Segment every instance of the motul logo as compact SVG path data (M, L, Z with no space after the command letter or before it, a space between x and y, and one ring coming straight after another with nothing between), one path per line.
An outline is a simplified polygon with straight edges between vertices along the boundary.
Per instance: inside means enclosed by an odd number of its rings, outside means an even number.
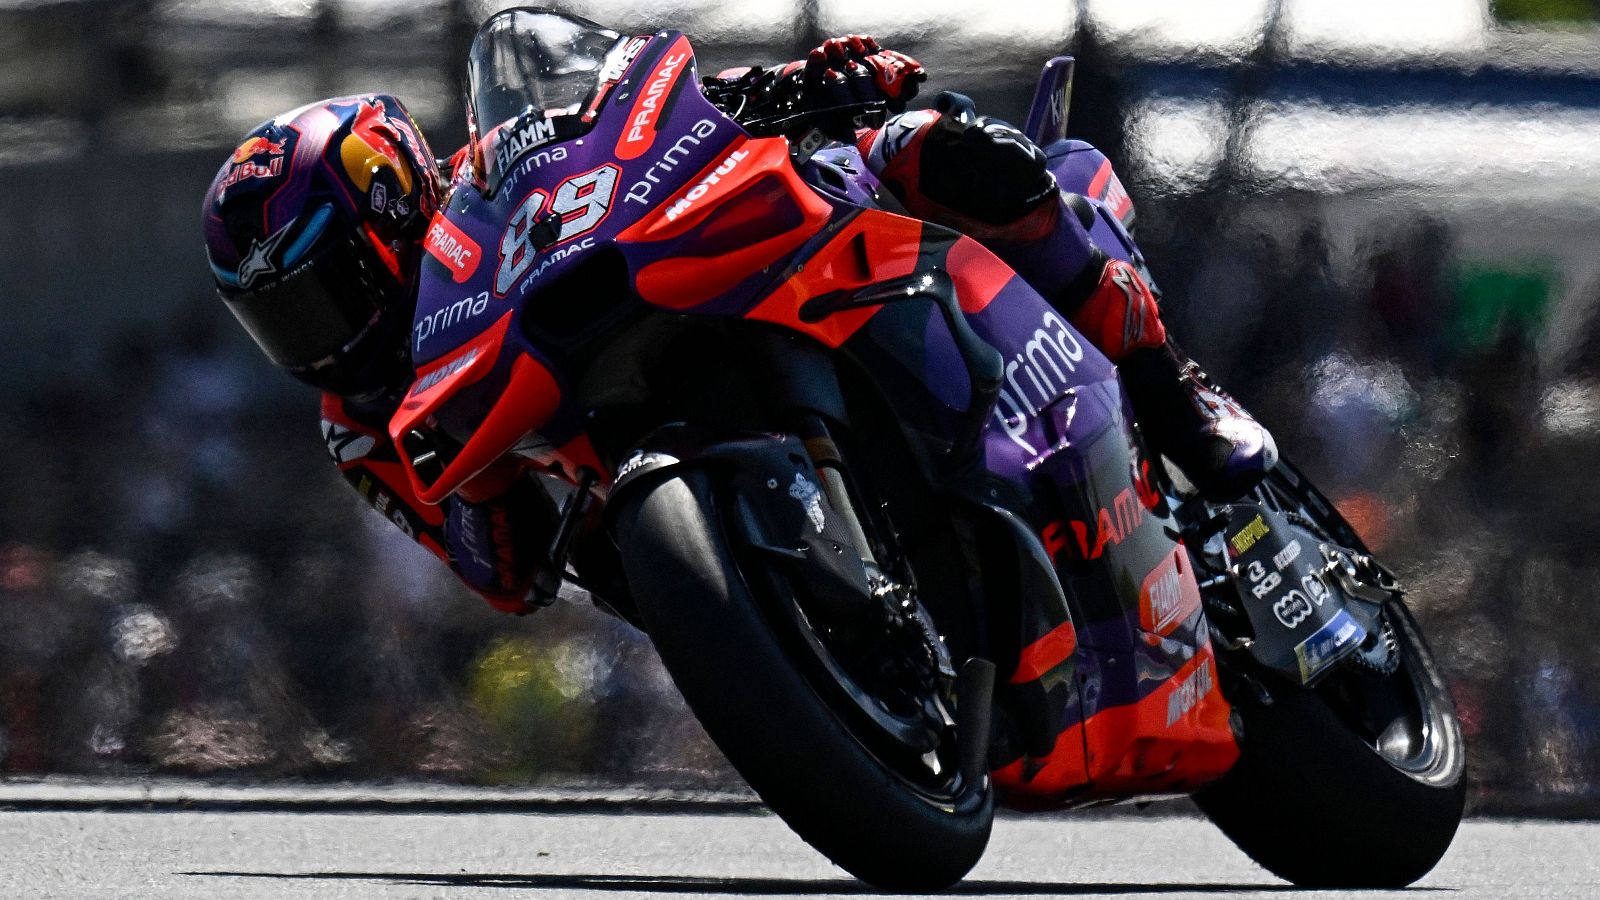
M749 155L748 151L739 150L732 153L709 174L666 210L665 215L668 221L673 221L686 212L714 186L735 169Z
M1215 682L1209 661L1202 661L1199 667L1178 685L1168 697L1166 724L1169 728L1192 711L1199 702L1213 690Z

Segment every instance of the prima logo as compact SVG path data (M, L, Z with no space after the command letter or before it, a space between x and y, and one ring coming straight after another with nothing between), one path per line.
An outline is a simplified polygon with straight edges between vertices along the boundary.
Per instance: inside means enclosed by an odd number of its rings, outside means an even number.
M1044 313L1041 323L1019 353L1015 354L1004 366L1005 385L1001 390L994 414L1002 430L1013 443L1030 456L1038 456L1038 451L1025 439L1031 420L1070 386L1067 379L1084 357L1085 351L1072 329L1052 311Z
M477 295L464 298L442 308L416 321L413 331L414 341L414 352L420 351L424 341L447 328L477 316L486 310L490 294L486 291Z
M625 196L626 201L648 204L651 193L662 177L672 172L691 152L716 131L716 123L708 119L699 119L690 129L690 133L682 136L662 154L661 158L646 169L642 178L632 184Z

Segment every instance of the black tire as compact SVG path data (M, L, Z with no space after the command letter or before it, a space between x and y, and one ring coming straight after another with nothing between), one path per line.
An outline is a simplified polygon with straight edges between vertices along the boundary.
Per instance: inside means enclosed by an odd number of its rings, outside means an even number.
M1269 707L1246 701L1236 707L1242 721L1241 760L1225 778L1195 795L1200 807L1249 857L1278 876L1305 888L1399 888L1413 883L1431 870L1449 847L1461 819L1465 796L1464 747L1453 703L1416 624L1401 602L1393 601L1385 610L1402 652L1401 668L1386 677L1357 672L1339 672L1315 689L1282 691ZM1409 742L1398 730L1392 743L1362 737L1363 728L1347 720L1365 692L1387 692L1411 711Z
M772 604L785 601L751 585L771 584L770 579L745 577L723 527L718 480L708 471L692 470L644 490L617 514L617 534L627 578L658 653L702 725L750 786L803 839L856 877L882 889L916 892L938 891L960 880L984 853L993 821L993 796L987 777L944 801L919 792L873 752L830 705L786 653L784 640L773 629Z

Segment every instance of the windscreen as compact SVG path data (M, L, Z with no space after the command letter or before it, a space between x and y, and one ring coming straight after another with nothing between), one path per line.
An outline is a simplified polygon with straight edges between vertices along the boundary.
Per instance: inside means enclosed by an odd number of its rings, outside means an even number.
M599 86L599 73L622 39L618 33L578 17L544 11L517 8L500 12L485 22L474 39L468 59L469 122L480 170L484 173L488 192L493 194L514 162L532 148L581 135L593 122L583 122L582 111Z

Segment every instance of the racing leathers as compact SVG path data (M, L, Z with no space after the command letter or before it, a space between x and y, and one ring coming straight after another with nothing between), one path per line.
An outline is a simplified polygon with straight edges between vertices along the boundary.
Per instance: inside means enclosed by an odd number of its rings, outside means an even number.
M401 465L397 448L385 429L399 402L396 395L360 403L326 392L322 398L322 432L328 451L343 476L377 512L444 562L465 584L498 610L519 614L534 611L545 599L530 596L542 549L548 544L556 518L555 506L543 488L511 460L503 460L471 479L441 505L425 504L417 497Z
M958 94L941 93L934 109L900 112L925 77L921 65L906 55L880 48L871 37L854 35L825 42L805 59L772 69L732 69L707 82L707 95L742 121L797 122L857 147L868 168L911 215L961 232L979 241L1020 275L1118 367L1136 417L1153 450L1171 458L1204 496L1222 502L1247 493L1276 462L1277 450L1270 434L1187 358L1169 338L1150 285L1132 264L1104 253L1088 233L1096 213L1086 198L1060 191L1044 150L1011 124L977 115L970 100ZM862 127L861 112L874 107L897 113L878 127ZM814 116L818 109L839 111L831 121Z

